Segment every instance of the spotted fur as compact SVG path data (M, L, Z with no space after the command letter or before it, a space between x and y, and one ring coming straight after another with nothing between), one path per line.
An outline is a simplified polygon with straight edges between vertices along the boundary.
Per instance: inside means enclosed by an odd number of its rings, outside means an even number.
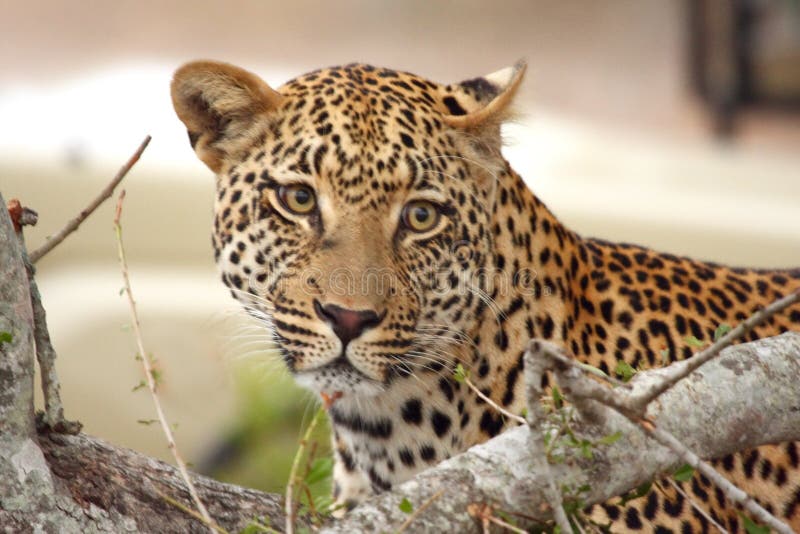
M690 357L689 335L707 343L720 323L734 324L800 284L800 271L734 269L627 245L580 237L560 223L501 157L500 127L525 70L523 65L454 85L444 85L407 73L357 64L314 71L273 90L253 74L223 63L196 62L177 70L172 87L173 102L198 155L217 175L213 246L224 284L273 335L287 365L299 383L319 393L341 395L329 410L336 456L334 493L338 501L351 504L403 481L415 473L502 432L510 423L452 377L457 363L471 370L472 379L487 396L513 412L523 410L522 353L527 340L536 336L563 344L577 358L611 373L620 359L635 367L660 365L664 348L672 361ZM717 466L777 515L800 528L800 474L797 443L755 449L717 460ZM607 503L589 511L600 521L610 520L616 530L706 532L710 523L669 487L622 506ZM701 475L681 485L717 521L733 532L743 529L737 510ZM435 227L419 233L403 224L404 207L418 200L436 207ZM303 184L316 198L315 210L302 216L288 209L281 196L291 184ZM800 328L800 309L795 307L749 334L751 339ZM348 329L359 322L356 311L370 315L371 325L343 338L327 309L340 310Z

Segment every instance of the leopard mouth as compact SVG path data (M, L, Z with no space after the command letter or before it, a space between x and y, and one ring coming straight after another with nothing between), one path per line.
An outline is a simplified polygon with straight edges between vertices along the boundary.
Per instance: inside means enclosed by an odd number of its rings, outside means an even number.
M313 370L319 372L321 371L335 373L354 373L362 379L367 380L373 380L361 371L346 357L344 348L340 355L335 359Z
M385 385L367 375L348 360L346 355L342 354L335 359L315 368L293 372L294 381L303 387L320 394L325 400L325 396L350 397L372 396L381 392L385 389Z

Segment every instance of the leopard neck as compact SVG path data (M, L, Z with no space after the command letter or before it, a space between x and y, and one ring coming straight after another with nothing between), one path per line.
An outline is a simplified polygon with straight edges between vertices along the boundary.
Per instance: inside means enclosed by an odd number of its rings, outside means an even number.
M579 271L583 271L579 252L581 241L577 234L567 229L529 189L518 175L511 169L500 178L494 206L493 221L494 262L498 275L498 286L487 291L495 304L484 312L479 329L478 343L481 355L473 375L481 388L492 392L493 400L510 409L517 411L523 409L523 401L515 392L517 383L521 382L522 356L528 340L535 337L558 341L563 339L567 329L568 307L575 295L574 281Z

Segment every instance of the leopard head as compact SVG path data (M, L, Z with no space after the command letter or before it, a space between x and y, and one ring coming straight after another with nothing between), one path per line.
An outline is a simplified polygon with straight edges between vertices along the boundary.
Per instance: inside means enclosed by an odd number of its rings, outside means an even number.
M316 391L367 396L379 393L396 377L414 374L421 369L438 371L453 361L453 349L470 350L459 338L475 329L487 308L487 279L499 263L491 232L498 176L508 171L500 152L500 125L525 72L524 62L490 75L447 86L414 75L358 64L310 72L274 90L256 75L231 65L207 61L188 63L176 72L172 84L172 101L199 158L217 175L213 243L222 278L239 301L269 329L296 381Z

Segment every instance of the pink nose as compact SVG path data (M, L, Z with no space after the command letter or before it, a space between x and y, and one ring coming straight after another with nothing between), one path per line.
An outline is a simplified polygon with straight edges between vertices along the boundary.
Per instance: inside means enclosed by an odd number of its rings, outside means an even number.
M350 341L358 337L366 330L374 327L378 325L382 319L375 311L369 310L352 310L344 308L334 304L321 305L316 299L314 303L315 310L318 316L329 324L342 343L343 347L347 345Z

